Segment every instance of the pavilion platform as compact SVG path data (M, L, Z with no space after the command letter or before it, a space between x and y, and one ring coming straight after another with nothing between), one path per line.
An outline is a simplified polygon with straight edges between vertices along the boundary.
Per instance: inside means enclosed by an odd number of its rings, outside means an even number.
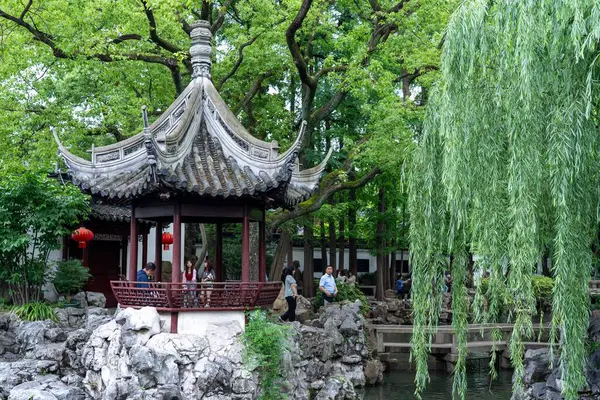
M245 312L259 308L270 308L280 293L281 287L281 282L243 282L239 281L221 282L216 282L209 286L197 284L190 287L183 283L160 282L151 283L141 282L149 287L135 287L137 282L123 281L111 281L111 287L116 298L122 308L133 308L152 307L156 308L165 324L164 329L172 333L193 334L201 334L203 329L210 324L237 321L243 329L245 325Z

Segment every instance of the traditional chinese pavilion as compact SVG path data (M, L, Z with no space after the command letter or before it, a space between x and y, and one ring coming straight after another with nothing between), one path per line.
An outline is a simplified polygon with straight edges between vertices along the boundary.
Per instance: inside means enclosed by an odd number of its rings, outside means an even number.
M155 282L148 288L135 288L136 267L129 267L127 281L111 281L113 292L122 307L155 306L165 316L170 314L171 318L166 320L172 332L197 331L198 324L215 318L224 311L230 311L243 322L243 311L249 307L270 305L279 293L280 282L264 282L266 274L265 239L265 209L279 207L290 208L307 199L316 188L331 152L322 163L310 169L300 170L298 160L305 122L296 140L287 151L279 155L277 142L265 142L249 134L223 100L211 81L211 33L207 21L199 21L192 26L190 51L193 70L191 83L158 120L149 126L146 113L143 109L144 130L137 135L112 145L92 149L90 161L75 156L59 143L60 153L67 165L72 182L105 204L127 206L131 208L130 238L138 238L140 219L161 225L173 223L173 263L172 282ZM210 303L194 295L198 302L185 298L191 293L180 283L183 264L181 252L181 224L187 222L216 223L217 239L215 261L217 281L222 277L222 224L235 222L242 224L242 239L241 282L217 282L211 288ZM258 282L250 282L250 222L257 222L259 226L258 267ZM129 240L129 266L138 266L138 240ZM161 264L160 229L157 229L155 260L157 265Z

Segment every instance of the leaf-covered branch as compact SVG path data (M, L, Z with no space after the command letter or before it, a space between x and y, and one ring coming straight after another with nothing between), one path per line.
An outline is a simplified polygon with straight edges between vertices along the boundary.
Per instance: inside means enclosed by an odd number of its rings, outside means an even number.
M340 170L332 172L326 176L321 184L322 187L312 196L304 202L299 204L296 208L290 211L285 211L274 216L269 222L270 230L274 230L281 225L286 222L305 215L309 214L318 210L336 193L344 190L357 189L367 184L382 171L376 167L365 173L361 178L351 181L341 181L340 177L348 173L344 170Z

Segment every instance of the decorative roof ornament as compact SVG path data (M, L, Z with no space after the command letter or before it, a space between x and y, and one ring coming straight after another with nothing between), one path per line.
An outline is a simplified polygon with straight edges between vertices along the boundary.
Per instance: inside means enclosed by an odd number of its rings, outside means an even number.
M209 22L205 20L195 21L192 25L191 38L192 43L190 49L191 61L193 70L192 75L193 79L201 77L211 78L211 70L212 60L211 62L212 47L211 43L212 35Z
M144 144L147 154L147 159L151 169L151 178L153 183L157 183L158 181L156 174L156 166L157 162L156 157L156 151L153 143L152 136L149 126L146 106L142 106L142 113L143 121L144 129L143 127Z

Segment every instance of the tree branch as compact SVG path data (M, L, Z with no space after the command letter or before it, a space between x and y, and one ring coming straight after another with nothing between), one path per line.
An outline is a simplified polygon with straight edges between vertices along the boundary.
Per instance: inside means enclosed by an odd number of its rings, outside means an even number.
M216 90L220 90L227 80L233 76L237 71L241 65L243 61L243 50L247 47L253 44L257 39L260 35L256 35L248 41L239 46L238 53L238 58L236 62L231 70L228 74L224 76L216 86Z
M376 166L359 179L353 181L343 182L338 182L321 189L310 198L304 202L299 204L296 208L291 211L286 211L274 217L270 222L269 230L273 230L286 222L313 212L318 210L325 202L331 198L334 194L343 190L355 189L365 185L382 172ZM332 180L337 181L340 174L346 172L338 170L328 175L323 181Z
M314 78L317 81L322 77L327 75L328 73L333 72L340 72L345 71L349 68L348 67L347 65L342 65L338 66L335 66L331 67L323 68L316 73Z
M229 0L219 9L219 14L216 21L213 23L210 29L213 35L219 30L222 25L224 21L225 15L232 4L234 0Z
M142 40L142 39L141 35L135 34L125 34L127 35L123 35L116 37L118 38L113 39L111 43L115 44L119 44L125 41L130 40Z
M141 0L142 6L143 4L145 14L148 20L149 26L149 32L151 41L156 44L160 47L172 53L176 53L182 51L182 49L175 45L163 39L158 35L157 31L157 27L155 17L152 10L149 7L148 9L146 0Z
M293 59L294 63L296 66L302 83L314 90L317 84L316 80L309 74L307 65L303 57L295 37L296 32L300 29L305 18L312 4L312 0L303 0L302 4L296 16L287 29L285 35L287 44Z
M21 19L22 21L29 10L33 2L33 0L29 0L28 3L19 17L20 21Z
M258 93L262 86L262 82L267 78L274 75L274 71L270 71L260 74L254 82L251 88L244 97L232 110L233 113L236 114L250 102L254 96Z
M325 118L333 112L341 103L345 97L346 94L346 90L339 90L330 98L328 102L318 109L311 114L310 118L310 122L313 126Z

